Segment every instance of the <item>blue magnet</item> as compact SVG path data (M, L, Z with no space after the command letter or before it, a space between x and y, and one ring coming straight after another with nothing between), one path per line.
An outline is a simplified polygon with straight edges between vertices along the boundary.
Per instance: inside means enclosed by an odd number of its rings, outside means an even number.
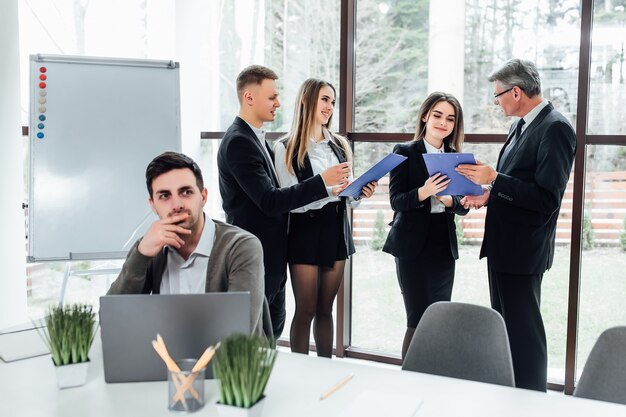
M45 125L42 123L40 123L37 125L38 129L44 129Z
M38 119L41 121L45 121L46 120L46 116L42 114L43 115L39 115Z
M38 138L41 139L45 136L44 135L42 132L38 132L37 135Z

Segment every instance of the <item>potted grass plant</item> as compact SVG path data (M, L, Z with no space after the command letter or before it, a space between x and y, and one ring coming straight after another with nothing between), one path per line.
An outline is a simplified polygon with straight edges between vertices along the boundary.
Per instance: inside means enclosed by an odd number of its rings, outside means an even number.
M58 388L65 388L85 385L89 359L88 354L97 330L95 314L91 306L83 304L73 304L64 306L50 307L45 317L45 327L40 327L39 333L50 350L57 377Z
M254 416L260 414L261 410L263 394L274 365L276 358L275 344L262 337L236 334L223 339L213 361L213 371L215 376L219 381L219 397L218 408L220 416Z

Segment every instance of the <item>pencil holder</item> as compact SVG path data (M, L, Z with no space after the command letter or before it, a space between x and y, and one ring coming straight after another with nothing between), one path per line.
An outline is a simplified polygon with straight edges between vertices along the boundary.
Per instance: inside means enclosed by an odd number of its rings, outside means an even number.
M194 412L202 408L205 403L204 393L205 377L205 369L195 372L191 372L196 362L196 359L184 359L176 361L181 372L168 371L168 410L184 413Z

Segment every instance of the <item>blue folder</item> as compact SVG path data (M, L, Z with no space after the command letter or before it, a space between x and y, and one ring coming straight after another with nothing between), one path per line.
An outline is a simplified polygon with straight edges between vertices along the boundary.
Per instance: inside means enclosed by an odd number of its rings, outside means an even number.
M385 157L356 179L338 195L342 197L350 197L357 198L361 196L362 192L362 188L370 182L377 181L406 159L407 157L393 153L391 153Z
M482 195L482 187L472 182L455 171L456 167L461 164L476 164L474 155L470 153L436 153L428 154L422 154L430 177L438 172L448 177L451 180L446 189L436 195Z

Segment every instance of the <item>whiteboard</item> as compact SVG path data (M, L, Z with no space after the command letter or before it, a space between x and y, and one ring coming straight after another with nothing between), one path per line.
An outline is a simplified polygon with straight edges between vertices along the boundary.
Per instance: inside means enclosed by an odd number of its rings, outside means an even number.
M181 151L180 127L179 64L172 61L136 60L37 54L30 57L30 89L28 239L28 261L91 259L111 259L124 257L136 239L142 236L155 218L147 201L149 196L145 182L145 169L152 158L165 151Z

